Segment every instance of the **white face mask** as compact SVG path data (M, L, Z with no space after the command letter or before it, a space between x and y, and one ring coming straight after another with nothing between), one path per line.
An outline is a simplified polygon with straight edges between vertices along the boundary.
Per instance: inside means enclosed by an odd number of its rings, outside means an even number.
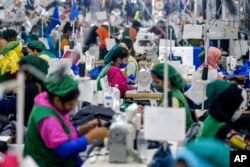
M233 115L231 119L232 122L234 122L239 119L242 114L242 110L237 110L239 111L236 111Z

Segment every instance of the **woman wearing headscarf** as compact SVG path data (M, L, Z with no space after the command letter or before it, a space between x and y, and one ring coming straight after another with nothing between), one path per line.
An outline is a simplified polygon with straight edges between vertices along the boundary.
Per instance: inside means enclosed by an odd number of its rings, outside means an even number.
M168 65L168 88L172 93L172 106L175 107L183 107L185 108L186 116L186 129L190 129L189 128L193 122L189 108L188 104L182 92L183 92L186 85L186 83L185 81L179 72L178 72L170 65ZM164 65L165 64L161 63L154 66L151 72L151 75L155 85L155 89L160 92L164 92ZM163 106L163 96L159 101L158 106Z
M224 143L218 140L214 139L199 139L199 140L188 143L184 148L179 150L177 153L176 160L173 167L229 167L230 165L230 148L226 147Z
M128 50L129 54L128 64L126 68L126 72L127 76L133 76L135 78L137 77L139 68L137 61L131 54L131 53L133 50L133 42L131 38L126 36L126 37L123 38L120 42L120 44Z
M22 46L22 45L20 42L16 41L11 41L13 42L9 42L1 51L1 53L3 56L4 57L0 58L0 83L11 79L15 78L16 71L18 70L18 64L21 58Z
M0 50L2 50L8 43L9 42L18 40L17 39L17 35L18 35L16 31L12 29L8 29L6 30L1 33L0 42Z
M38 56L45 59L47 61L51 58L56 58L56 56L52 53L45 48L47 47L43 44L44 43L38 40L34 40L34 41L29 42L27 46L28 55L33 56Z
M207 56L207 60L208 70L217 70L218 66L219 63L220 65L221 54L222 54L220 50L218 48L214 47L209 47L208 49ZM218 73L217 75L217 79L228 80L241 81L245 82L245 77L243 76L235 76L229 77L222 75ZM205 51L204 51L199 55L199 59L203 62L197 70L197 71L202 72L205 66Z
M197 138L216 138L225 142L234 148L244 150L250 150L250 146L249 139L245 139L242 134L241 134L235 130L233 123L239 119L246 105L247 101L243 99L242 93L242 89L237 86L237 85L230 82L220 80L216 80L211 82L207 86L206 91L206 95L211 102L209 109L209 116L205 120L202 127L198 133Z
M125 48L118 44L117 44L108 52L104 59L105 64L108 64L102 70L97 79L98 89L98 90L102 90L101 87L100 80L107 75L109 86L114 87L117 85L120 92L121 97L123 97L126 91L134 89L132 88L134 87L128 84L129 79L122 74L121 69L122 69L126 68L128 61L128 56L129 56L128 52Z
M50 167L54 166L67 167L81 167L83 162L78 153L85 151L88 144L92 143L95 140L102 140L109 135L106 128L102 127L97 127L99 121L94 120L84 125L75 128L71 123L68 114L75 106L80 93L78 87L78 83L70 76L66 74L61 74L58 70L47 77L44 82L46 91L39 94L35 99L35 104L29 119L28 128L25 140L24 152L24 156L31 156L40 167Z
M34 100L35 96L45 90L44 86L43 81L41 78L37 78L35 75L28 71L25 71L25 91L24 110L24 124L26 127L28 123L28 119L34 104ZM47 62L41 58L34 56L24 56L20 61L19 66L25 65L29 65L35 68L46 76L48 72L48 67L49 67ZM14 94L12 97L8 99L4 99L0 100L1 115L2 114L7 115L12 114L16 114L16 97Z
M30 32L29 33L29 34L27 38L27 43L28 43L34 40L38 40L40 36L39 33L39 26L37 25L33 25Z

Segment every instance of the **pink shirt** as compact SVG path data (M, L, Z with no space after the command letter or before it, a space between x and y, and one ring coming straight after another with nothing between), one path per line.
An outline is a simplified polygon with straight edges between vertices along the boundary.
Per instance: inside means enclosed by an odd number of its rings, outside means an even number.
M109 84L111 87L115 87L115 85L118 85L118 89L120 90L121 98L125 93L126 91L131 90L132 90L132 87L131 86L127 84L127 78L124 76L119 68L115 66L111 66L108 71L107 74Z
M55 148L66 141L70 140L74 140L78 138L78 135L74 127L70 121L68 114L62 114L53 107L50 103L47 98L47 92L44 92L35 97L35 105L37 105L47 107L51 109L55 112L61 117L65 124L70 130L70 137L66 134L61 124L56 118L49 116L44 118L38 123L37 127L42 139L47 147L52 149Z

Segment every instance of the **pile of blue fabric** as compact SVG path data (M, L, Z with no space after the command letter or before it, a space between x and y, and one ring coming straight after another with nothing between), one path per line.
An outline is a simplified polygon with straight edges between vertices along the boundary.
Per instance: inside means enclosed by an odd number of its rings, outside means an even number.
M240 75L245 76L246 80L246 82L244 86L246 88L250 88L249 72L250 62L246 62L241 66L237 67L233 74L236 75Z

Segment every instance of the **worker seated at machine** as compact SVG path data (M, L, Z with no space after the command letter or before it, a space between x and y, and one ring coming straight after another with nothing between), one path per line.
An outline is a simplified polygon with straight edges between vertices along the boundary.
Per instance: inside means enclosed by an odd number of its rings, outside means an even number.
M129 78L129 76L136 78L138 74L139 67L137 61L132 54L133 50L133 42L131 38L125 36L120 42L120 44L128 50L129 54L128 64L126 68L126 74ZM132 79L131 77L130 79Z
M168 87L170 90L172 97L169 101L171 102L172 100L172 104L170 104L174 107L184 107L186 112L186 130L188 130L193 122L189 108L188 104L182 92L183 92L184 88L186 85L185 81L181 75L170 65L168 65ZM164 65L165 64L161 63L154 66L151 72L152 77L155 84L155 88L160 92L164 92ZM164 100L162 97L159 101L158 106L163 106L163 102Z
M127 50L120 45L115 45L107 54L104 59L106 65L102 70L97 79L97 87L100 92L102 90L101 85L101 79L107 76L109 85L112 87L114 87L117 85L120 92L120 95L122 98L127 90L131 90L136 87L134 85L130 85L127 83L128 79L128 78L123 75L121 71L121 69L122 69L126 68L128 61L128 57L129 55Z
M215 80L208 84L206 90L206 96L211 100L211 104L209 107L209 116L205 120L202 127L198 133L197 138L216 138L225 142L233 148L243 150L250 150L250 146L249 139L244 137L245 135L240 133L234 126L234 122L238 120L241 116L243 110L244 111L246 104L246 100L243 96L243 92L241 88L240 88L235 84L228 82L220 80Z
M220 64L221 56L222 53L221 52L218 48L214 47L209 47L208 49L207 56L207 60L208 70L217 70L218 68L218 64ZM222 75L218 73L217 76L218 79L228 80L233 81L245 83L245 77L243 76L228 76ZM202 62L204 62L200 66L197 71L202 72L205 66L206 66L205 61L205 52L202 53L204 54L200 54L199 57Z

